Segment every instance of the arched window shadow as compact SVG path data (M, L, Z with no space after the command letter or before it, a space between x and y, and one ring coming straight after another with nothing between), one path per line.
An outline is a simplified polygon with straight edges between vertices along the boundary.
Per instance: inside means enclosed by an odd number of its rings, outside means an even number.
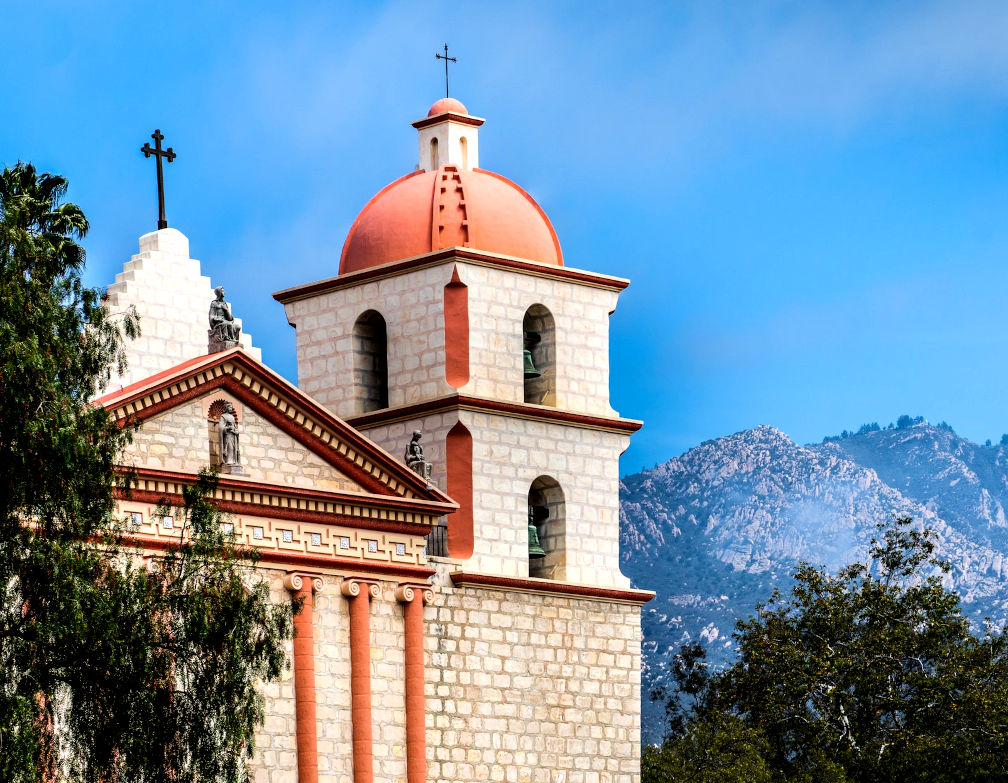
M523 342L526 353L523 359L524 385L524 402L556 407L556 335L554 318L549 310L542 304L535 304L528 308L523 319Z
M354 377L357 412L364 413L388 407L387 331L385 319L376 310L369 310L361 315L353 325Z
M566 559L566 529L564 493L559 483L551 476L541 475L531 483L528 495L528 518L530 547L529 576L541 578L556 578L557 574L562 573ZM531 548L535 537L543 553L540 557L532 556Z

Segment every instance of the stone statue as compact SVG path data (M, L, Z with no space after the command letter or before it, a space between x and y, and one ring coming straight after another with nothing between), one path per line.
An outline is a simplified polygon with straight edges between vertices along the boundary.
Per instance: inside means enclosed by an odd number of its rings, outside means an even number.
M223 287L218 286L215 290L216 299L211 303L209 311L209 321L210 329L208 333L209 353L221 351L238 345L241 328L235 321L231 311L230 304L225 301L225 293Z
M232 469L240 466L239 432L235 410L231 402L227 402L219 420L220 453L222 468L228 468L227 472L237 472Z
M432 464L425 461L425 457L423 448L420 442L422 435L421 431L417 430L412 433L412 438L405 451L405 461L407 466L416 473L425 479L429 484L432 468Z

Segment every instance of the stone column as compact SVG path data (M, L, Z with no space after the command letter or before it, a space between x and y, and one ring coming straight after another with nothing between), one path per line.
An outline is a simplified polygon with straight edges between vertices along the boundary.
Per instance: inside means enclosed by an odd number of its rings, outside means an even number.
M407 783L426 783L425 698L424 641L423 606L433 600L433 591L426 585L403 584L396 589L396 598L403 606L405 642L405 704Z
M294 618L295 637L293 641L294 679L296 707L296 731L298 770L298 783L318 783L316 702L313 625L313 593L320 591L325 584L320 576L292 573L285 577L284 584L296 599L302 600L301 610Z
M379 598L380 590L376 583L353 578L344 580L340 591L349 600L351 675L351 704L353 759L353 783L373 783L373 731L371 693L370 662L371 647L370 638L370 598Z

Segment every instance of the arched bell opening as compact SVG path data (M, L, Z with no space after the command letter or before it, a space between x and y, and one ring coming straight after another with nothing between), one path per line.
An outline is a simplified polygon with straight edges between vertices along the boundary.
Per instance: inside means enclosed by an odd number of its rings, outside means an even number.
M440 167L439 158L438 139L435 137L430 140L430 152L431 170L435 171Z
M565 564L565 508L564 495L560 484L552 477L543 475L534 480L529 489L528 500L529 576L540 578L556 578Z
M466 136L462 136L460 139L460 146L462 170L468 170L468 148Z
M544 305L535 304L526 311L523 320L523 349L524 399L525 403L556 406L556 366L555 323L552 314Z
M387 330L385 319L376 310L369 310L361 315L355 323L353 330L354 374L356 405L358 414L388 408Z

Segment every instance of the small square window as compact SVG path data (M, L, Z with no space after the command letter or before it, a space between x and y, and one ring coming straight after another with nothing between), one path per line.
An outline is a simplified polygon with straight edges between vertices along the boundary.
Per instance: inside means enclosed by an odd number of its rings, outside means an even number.
M263 540L263 528L258 526L253 526L253 538L257 540Z
M169 515L161 516L161 522L163 529L167 529L169 530L174 529L174 521L173 517Z
M378 542L375 540L367 540L367 546L368 552L373 553L377 552L378 548Z
M233 523L223 523L222 526L223 533L228 536L234 536L234 527Z
M396 543L395 548L397 555L405 555L405 543Z
M129 524L132 529L136 529L142 526L143 522L143 517L141 513L137 512L131 512L129 515Z
M282 536L283 542L288 543L292 542L293 538L291 530L282 530Z
M311 533L311 544L314 546L321 546L321 533Z
M340 549L350 549L350 537L340 537Z

